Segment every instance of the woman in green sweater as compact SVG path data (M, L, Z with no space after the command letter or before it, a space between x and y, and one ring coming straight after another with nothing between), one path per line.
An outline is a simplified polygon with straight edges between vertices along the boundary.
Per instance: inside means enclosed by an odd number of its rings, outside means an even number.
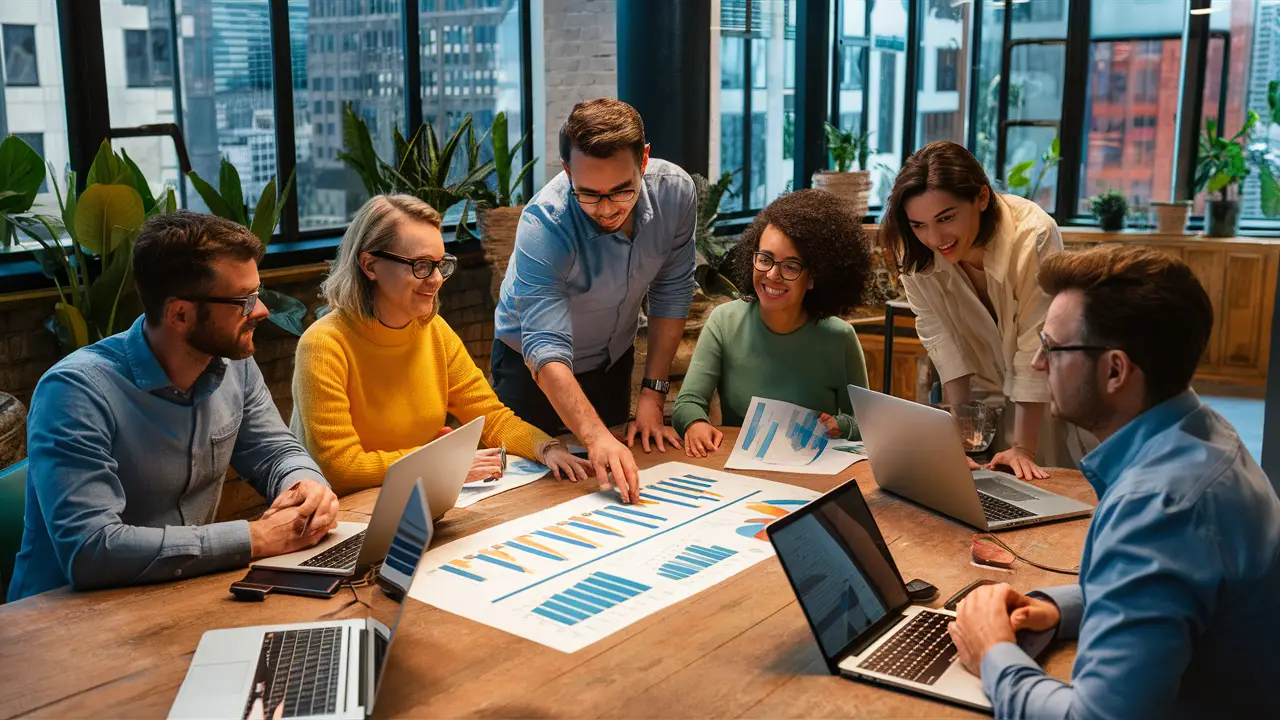
M700 458L718 449L724 435L710 424L708 413L712 396L719 393L723 425L740 427L753 395L788 402L819 411L831 437L859 438L846 385L867 386L867 373L862 349L853 328L841 318L860 302L871 275L870 258L860 222L842 200L822 190L803 190L776 198L756 218L732 251L735 278L740 288L752 288L745 298L716 307L703 329L673 411L673 424L684 436L687 455Z

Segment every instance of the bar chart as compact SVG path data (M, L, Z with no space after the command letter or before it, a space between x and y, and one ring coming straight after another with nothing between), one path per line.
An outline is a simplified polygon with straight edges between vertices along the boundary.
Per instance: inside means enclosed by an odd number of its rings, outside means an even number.
M571 626L627 601L651 589L649 586L608 573L594 572L576 584L554 595L533 609L533 613L562 625Z
M659 570L657 575L674 580L682 580L692 576L738 553L734 550L715 545L708 546L698 545L689 545L682 553L671 560L663 564Z

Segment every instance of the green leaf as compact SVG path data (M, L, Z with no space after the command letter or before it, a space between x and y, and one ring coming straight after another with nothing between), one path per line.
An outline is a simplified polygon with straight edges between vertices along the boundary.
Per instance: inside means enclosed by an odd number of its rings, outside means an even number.
M142 198L144 209L149 216L156 206L156 199L152 197L150 188L143 173L133 160L128 156L126 151L122 148L121 155L124 162L131 171L132 185Z
M351 167L361 179L369 195L384 194L392 189L380 172L379 158L373 148L372 140L366 123L356 115L352 104L348 103L344 106L342 129L344 151L337 157Z
M1007 175L1007 182L1010 188L1018 188L1030 186L1030 179L1027 174L1036 164L1036 160L1028 160L1013 166L1009 171Z
M531 172L536 163L540 159L536 157L525 165L519 172L512 183L512 189L520 188L527 174Z
M104 140L100 146L86 178L86 186L91 186L95 184L114 185L133 185L133 172L125 162L112 151L109 140Z
M0 198L0 212L13 213L25 212L31 208L45 177L46 167L39 154L26 143L15 136L9 135L0 144L0 187L14 194Z
M1220 171L1211 177L1206 188L1208 192L1216 192L1232 183L1233 178L1227 171Z
M1268 103L1270 122L1274 124L1280 124L1280 81L1273 80L1268 83Z
M240 177L235 166L224 157L220 163L219 182L219 188L220 194L231 213L230 219L248 227L248 222L245 216L246 207Z
M1060 157L1060 142L1059 137L1055 136L1051 142L1050 151L1051 157L1057 158Z
M60 204L62 208L62 223L74 240L78 236L75 227L75 218L78 207L78 198L76 192L77 175L73 170L67 170L67 191L65 205L61 201L62 197L60 189L58 192ZM55 189L58 186L55 181Z
M227 202L214 187L202 178L193 170L186 175L210 211L217 216L232 220L236 220Z
M276 185L276 177L272 176L260 197L254 211L250 228L251 232L260 240L264 247L269 244L278 217L277 210Z
M141 197L131 185L113 184L109 185L95 184L88 187L79 199L75 214L76 238L83 247L100 256L111 254L119 246L120 236L115 232L118 227L134 233L140 228L145 218L145 212Z
M88 294L89 300L87 318L92 341L113 334L121 328L116 327L115 315L121 296L130 291L132 245L131 241L121 248L126 251L112 253L107 265L99 276L91 282Z
M1260 164L1261 208L1264 215L1270 218L1280 216L1280 187L1269 163L1264 162Z
M268 319L282 329L296 336L301 336L305 329L303 324L307 311L306 306L300 301L292 297L276 291L264 288L259 292L259 299L267 308L270 312Z
M505 206L510 204L513 187L511 180L511 172L513 160L508 137L508 124L505 112L498 112L491 127L492 141L498 198L499 203Z

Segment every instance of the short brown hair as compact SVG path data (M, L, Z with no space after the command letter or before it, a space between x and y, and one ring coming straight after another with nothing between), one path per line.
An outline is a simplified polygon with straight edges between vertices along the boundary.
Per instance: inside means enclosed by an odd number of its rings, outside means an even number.
M578 102L559 131L559 146L561 159L567 166L573 147L591 157L608 158L621 149L630 149L639 164L646 144L643 122L638 112L630 104L609 97Z
M132 258L132 269L134 280L148 323L154 326L162 319L167 302L175 297L207 295L214 281L213 263L224 258L260 262L266 251L260 240L247 228L235 222L213 215L181 210L174 213L155 215L144 223L135 242Z
M1146 395L1149 408L1186 390L1207 347L1214 320L1210 299L1187 263L1160 250L1137 246L1105 245L1081 251L1058 253L1044 262L1037 277L1041 286L1051 296L1071 289L1083 291L1085 342L1125 351L1146 377Z
M924 146L907 158L897 176L887 201L880 228L881 244L901 260L903 272L912 273L930 269L934 259L934 252L919 240L910 226L905 210L905 202L930 190L942 190L967 202L975 201L986 187L990 198L987 208L982 212L975 246L982 246L991 240L999 220L998 199L981 164L967 149L955 143L939 141Z

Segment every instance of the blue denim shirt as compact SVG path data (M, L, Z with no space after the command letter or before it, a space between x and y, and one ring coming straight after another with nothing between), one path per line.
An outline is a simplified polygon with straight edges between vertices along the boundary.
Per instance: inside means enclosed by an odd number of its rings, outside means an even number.
M659 318L686 318L696 286L694 233L698 198L691 177L676 165L657 159L649 160L634 210L633 237L619 232L604 235L571 195L568 177L562 172L537 193L523 211L495 313L495 337L523 355L526 364L535 372L551 361L563 362L577 373L608 367L634 344L642 299L648 294L648 316Z
M214 360L196 382L189 395L172 386L143 335L143 317L128 330L73 353L54 366L36 385L28 419L28 467L23 540L8 594L10 601L69 584L80 590L169 580L243 566L250 560L250 535L247 521L214 523L228 464L269 500L305 477L324 482L318 467L283 423L254 360Z
M1083 547L1079 584L1039 591L1058 605L1062 618L1058 632L1063 639L1079 638L1070 686L1048 676L1013 643L1001 643L990 650L981 663L982 682L999 718L1085 718L1280 717L1280 504L1274 487L1244 447L1233 428L1189 390L1137 417L1085 458L1081 467L1100 499Z

